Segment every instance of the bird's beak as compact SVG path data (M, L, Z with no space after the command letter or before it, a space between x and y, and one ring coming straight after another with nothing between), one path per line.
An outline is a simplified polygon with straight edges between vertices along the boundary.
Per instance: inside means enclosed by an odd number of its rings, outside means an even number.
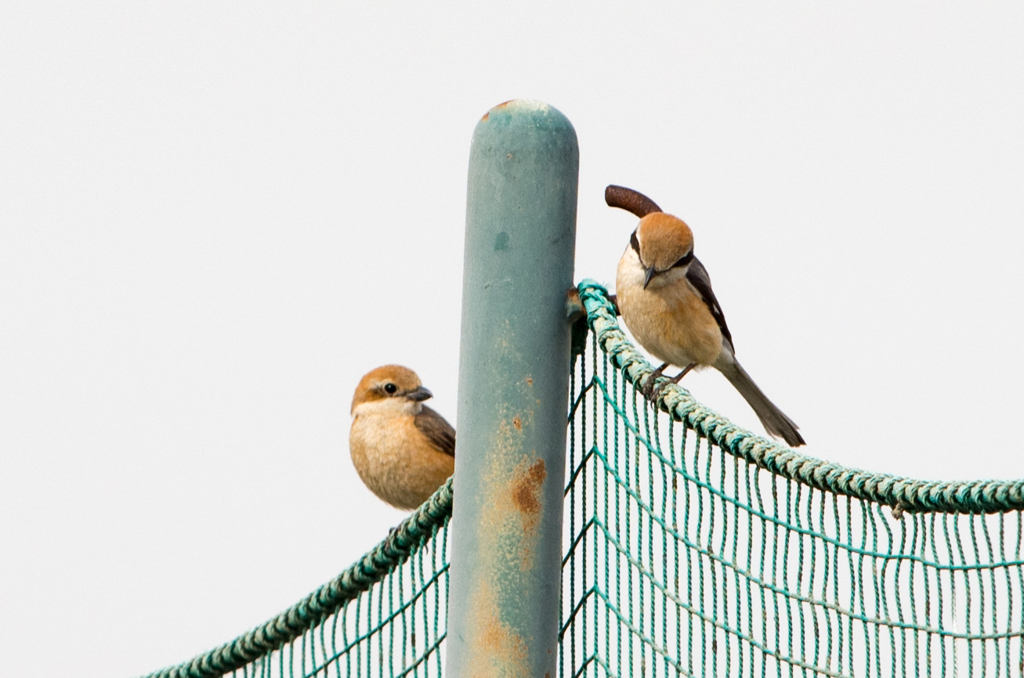
M646 273L644 282L643 289L646 289L656 272L653 265L646 269Z
M421 386L406 394L406 398L413 401L420 402L424 401L433 397L432 392Z

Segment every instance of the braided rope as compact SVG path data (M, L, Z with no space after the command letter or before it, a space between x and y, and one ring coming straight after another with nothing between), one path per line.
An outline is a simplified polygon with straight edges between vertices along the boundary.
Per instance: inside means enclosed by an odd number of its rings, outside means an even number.
M666 387L659 390L657 406L731 454L782 477L799 482L816 489L866 500L911 512L975 513L993 513L1024 509L1024 480L1004 481L929 482L861 471L809 457L737 426L696 401L688 392L665 379ZM592 280L583 280L578 289L587 313L588 323L600 347L636 388L640 388L653 372L652 367L621 331L616 320L616 313L604 287Z
M262 625L221 646L181 664L149 674L146 678L217 678L279 648L297 638L378 582L404 562L428 540L436 529L444 525L450 519L452 507L452 482L450 478L433 496L403 522L383 541L352 566L293 606Z

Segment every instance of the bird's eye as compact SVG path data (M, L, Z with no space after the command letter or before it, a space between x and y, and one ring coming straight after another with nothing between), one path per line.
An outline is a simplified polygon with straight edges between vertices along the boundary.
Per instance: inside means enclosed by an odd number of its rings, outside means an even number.
M396 393L398 389L394 383L386 383L383 388L387 394L392 395Z
M692 262L694 257L692 249L690 252L678 260L672 267L682 267L687 265Z
M631 235L630 242L632 248L636 253L639 258L640 252L640 246L637 236L636 229Z

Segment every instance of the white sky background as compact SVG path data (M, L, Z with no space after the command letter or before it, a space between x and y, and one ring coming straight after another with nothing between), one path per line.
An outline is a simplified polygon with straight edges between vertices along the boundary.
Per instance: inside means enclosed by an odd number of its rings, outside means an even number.
M443 415L455 419L466 172L472 128L489 107L516 96L539 99L558 107L576 125L581 151L576 275L613 284L615 266L636 219L603 203L608 182L634 187L689 222L736 340L738 356L762 388L801 426L811 455L871 470L932 479L1024 478L1024 459L1015 435L1022 405L1024 162L1024 10L1019 4L838 7L821 3L669 5L507 3L503 6L370 3L360 11L328 3L6 3L0 23L0 662L3 675L132 676L187 659L273 616L348 566L403 517L362 488L347 456L348 409L355 383L370 368L395 361L417 369ZM684 385L718 411L760 432L755 415L717 372L688 376Z

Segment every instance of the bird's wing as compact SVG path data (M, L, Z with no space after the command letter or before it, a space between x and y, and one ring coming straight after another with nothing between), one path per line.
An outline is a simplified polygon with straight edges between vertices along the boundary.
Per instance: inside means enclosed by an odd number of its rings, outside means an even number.
M452 426L439 414L427 406L423 406L420 413L414 417L414 423L417 429L425 435L432 446L440 452L454 457L455 451L455 437L456 433Z
M730 348L733 348L732 337L727 325L723 312L712 289L709 275L706 269L697 258L693 258L686 273L686 278L702 298L718 325L724 338L728 341Z

